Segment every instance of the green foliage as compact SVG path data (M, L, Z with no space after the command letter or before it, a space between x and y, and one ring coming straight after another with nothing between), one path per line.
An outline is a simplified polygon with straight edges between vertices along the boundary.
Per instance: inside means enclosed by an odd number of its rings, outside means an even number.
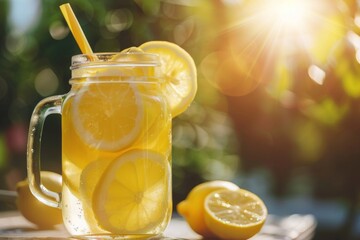
M349 111L349 107L348 105L344 105L342 104L338 106L331 98L328 98L323 100L323 101L319 103L309 107L305 112L305 114L316 121L320 122L320 124L331 127L335 127L339 125L344 118L348 112Z

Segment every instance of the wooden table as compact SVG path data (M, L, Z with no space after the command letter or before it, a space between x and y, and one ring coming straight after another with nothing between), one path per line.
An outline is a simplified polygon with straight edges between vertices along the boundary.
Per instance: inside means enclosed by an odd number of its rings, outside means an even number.
M307 240L312 239L316 225L316 219L311 215L293 215L281 218L270 215L261 232L252 238L250 240L298 240L296 239ZM0 239L67 239L71 238L62 225L59 226L52 230L38 230L35 225L29 222L17 211L12 211L10 212L0 212ZM191 229L184 220L175 216L171 221L163 236L160 237L152 238L153 240L190 239L194 240L203 238L191 230Z

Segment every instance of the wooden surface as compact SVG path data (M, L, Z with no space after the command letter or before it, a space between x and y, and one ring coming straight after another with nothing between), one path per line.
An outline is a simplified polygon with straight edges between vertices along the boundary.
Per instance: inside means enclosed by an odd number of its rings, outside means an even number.
M252 240L309 240L313 238L316 225L316 219L311 215L295 215L280 217L269 215L265 224L260 233L250 239ZM0 212L0 239L67 239L71 238L62 225L57 226L54 230L39 230L36 226L29 222L17 211L13 211L11 212ZM169 225L162 236L150 239L155 240L184 239L190 239L194 240L203 238L191 230L191 229L183 219L174 216Z

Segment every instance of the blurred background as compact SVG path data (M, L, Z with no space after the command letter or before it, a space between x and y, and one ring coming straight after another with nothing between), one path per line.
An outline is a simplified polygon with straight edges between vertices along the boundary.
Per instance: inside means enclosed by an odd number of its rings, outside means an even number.
M198 68L198 91L195 101L187 111L175 119L173 125L173 195L175 204L184 199L192 187L204 181L218 179L228 180L254 192L263 198L271 214L282 216L293 214L313 214L318 222L315 239L360 239L360 64L360 2L355 0L142 0L102 1L72 0L71 4L94 51L116 51L151 40L165 40L177 43L192 55ZM28 123L33 109L37 102L47 96L66 93L69 89L70 57L80 52L59 10L62 0L0 0L0 189L14 190L17 182L26 177L26 148ZM43 169L61 173L61 153L60 118L50 116L44 127L42 151ZM0 203L0 211L15 209L13 204Z

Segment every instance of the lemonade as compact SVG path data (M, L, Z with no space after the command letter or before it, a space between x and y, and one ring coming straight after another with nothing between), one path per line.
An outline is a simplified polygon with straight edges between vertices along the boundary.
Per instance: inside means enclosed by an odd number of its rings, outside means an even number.
M62 203L64 223L72 235L136 235L157 234L163 231L167 225L172 212L171 189L171 124L172 116L166 100L161 90L162 79L158 72L158 56L141 53L121 53L116 55L112 54L101 55L101 62L99 66L91 62L81 62L80 56L73 58L73 76L71 80L72 89L64 100L62 112L62 121L63 190Z

